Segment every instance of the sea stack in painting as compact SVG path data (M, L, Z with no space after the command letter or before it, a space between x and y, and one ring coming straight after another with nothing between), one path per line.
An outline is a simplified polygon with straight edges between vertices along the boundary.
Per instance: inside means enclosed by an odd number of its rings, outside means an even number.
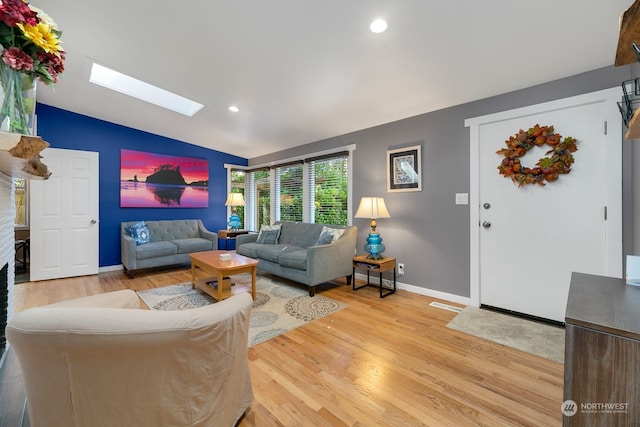
M208 207L208 161L204 159L191 158L149 153L122 149L121 154L121 189L120 193L121 207L184 207L188 208L201 207Z
M147 177L146 180L147 183L158 184L185 185L187 184L185 180L180 171L180 166L175 166L171 164L163 164L156 168L153 174Z

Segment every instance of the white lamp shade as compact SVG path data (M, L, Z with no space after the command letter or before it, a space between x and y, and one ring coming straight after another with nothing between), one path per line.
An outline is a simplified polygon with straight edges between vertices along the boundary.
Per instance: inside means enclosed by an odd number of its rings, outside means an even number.
M387 209L383 197L362 197L358 208L355 214L355 218L366 218L370 219L385 218L390 218L390 215Z
M244 206L244 199L242 194L240 193L229 193L227 199L225 203L225 206Z

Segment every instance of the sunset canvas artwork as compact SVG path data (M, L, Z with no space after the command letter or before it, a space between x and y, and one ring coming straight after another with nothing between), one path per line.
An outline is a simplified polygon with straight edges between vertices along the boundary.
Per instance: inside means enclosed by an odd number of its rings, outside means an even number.
M138 207L156 208L160 207L181 208L208 208L209 167L206 159L183 157L121 149L120 203L121 207Z

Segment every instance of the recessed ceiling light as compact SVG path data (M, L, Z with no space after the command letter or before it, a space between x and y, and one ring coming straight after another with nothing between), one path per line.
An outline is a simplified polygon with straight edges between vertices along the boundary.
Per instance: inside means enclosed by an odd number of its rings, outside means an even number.
M232 105L228 107L229 111L236 113L240 111L239 107L235 105Z
M99 85L159 106L188 116L192 116L201 109L204 105L137 79L95 63L93 62L89 81Z
M370 26L370 30L374 33L380 33L384 32L387 28L387 23L385 20L381 19L377 19L372 22Z

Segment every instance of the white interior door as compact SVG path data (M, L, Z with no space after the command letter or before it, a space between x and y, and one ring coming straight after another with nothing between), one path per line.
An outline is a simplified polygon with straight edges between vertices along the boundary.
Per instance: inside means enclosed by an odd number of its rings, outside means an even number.
M472 145L477 144L475 156L478 187L475 212L472 216L472 235L476 235L476 262L478 303L563 322L572 271L620 277L622 265L621 220L621 120L615 104L620 95L614 89L510 111L472 120ZM578 151L574 154L575 162L570 173L543 187L530 185L519 188L515 183L499 174L497 168L503 157L495 152L504 146L504 141L519 130L532 128L536 123L554 126L556 132L564 137L571 136L578 140ZM521 159L524 166L532 167L550 149L547 145L532 150Z
M98 274L98 153L82 151L48 148L42 152L44 162L52 173L48 180L31 180L30 185L30 240L30 280L34 281L94 274Z

